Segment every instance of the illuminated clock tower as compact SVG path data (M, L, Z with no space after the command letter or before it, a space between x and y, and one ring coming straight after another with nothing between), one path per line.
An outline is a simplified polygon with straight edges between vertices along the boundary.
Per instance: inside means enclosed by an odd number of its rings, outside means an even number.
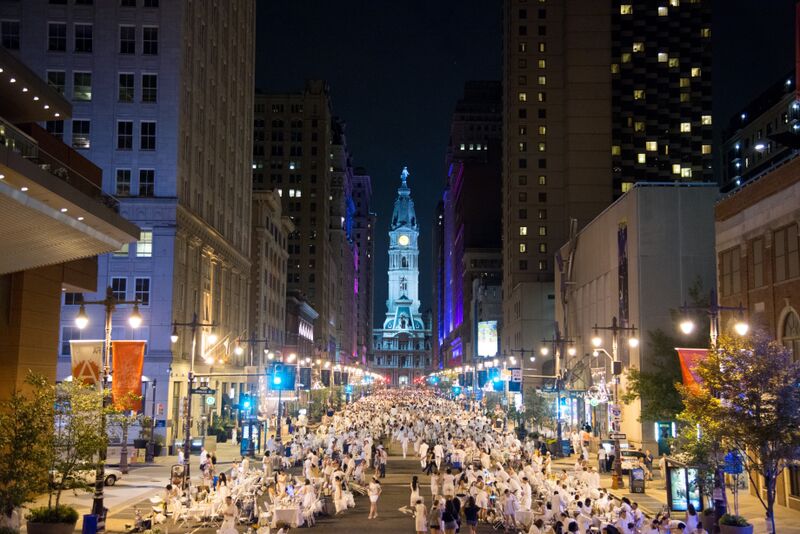
M387 323L391 321L395 328L402 326L404 322L412 330L418 317L420 304L418 286L419 271L418 260L419 255L418 242L419 230L413 202L407 182L409 172L405 166L401 174L401 184L395 202L389 232L390 244L389 253L387 316Z

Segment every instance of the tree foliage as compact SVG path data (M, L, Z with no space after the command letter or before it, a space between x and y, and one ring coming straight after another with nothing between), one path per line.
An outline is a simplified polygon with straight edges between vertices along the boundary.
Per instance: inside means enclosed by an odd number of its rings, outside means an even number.
M681 381L681 374L679 361L675 348L677 344L675 339L659 329L648 333L647 351L648 357L648 369L644 371L630 366L626 372L627 383L626 392L621 396L624 403L629 404L637 399L641 399L641 408L639 421L664 421L675 420L683 407L680 395L675 385Z
M709 356L698 365L697 372L703 383L697 388L680 387L685 407L683 415L687 420L699 424L703 432L726 448L740 451L743 455L753 484L759 487L752 478L756 473L764 478L766 497L756 494L774 525L774 505L777 479L788 461L797 459L800 441L800 364L792 360L790 351L762 333L757 333L749 338L720 336L717 347L709 351Z
M538 427L550 427L554 425L555 416L552 399L532 386L526 389L524 397L525 415L525 420L531 420Z
M34 500L37 495L46 491L48 483L48 468L52 460L54 387L41 375L29 374L24 389L13 391L10 397L0 403L0 454L3 458L0 462L0 509L6 517L10 517L14 510Z

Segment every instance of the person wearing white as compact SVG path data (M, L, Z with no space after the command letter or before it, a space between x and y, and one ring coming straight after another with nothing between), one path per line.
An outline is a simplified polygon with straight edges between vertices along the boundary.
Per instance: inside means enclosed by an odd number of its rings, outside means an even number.
M381 486L377 478L373 477L371 482L368 487L368 492L370 503L370 509L368 519L373 519L378 517L377 506L378 501L382 490Z
M413 476L410 485L411 492L410 499L410 506L414 507L419 500L421 499L419 485L417 476Z
M416 534L425 534L428 530L427 509L422 500L423 499L418 499L414 505L415 528Z
M235 520L237 509L231 497L229 495L225 500L225 504L222 510L223 522L220 529L217 530L217 534L238 534L235 524Z

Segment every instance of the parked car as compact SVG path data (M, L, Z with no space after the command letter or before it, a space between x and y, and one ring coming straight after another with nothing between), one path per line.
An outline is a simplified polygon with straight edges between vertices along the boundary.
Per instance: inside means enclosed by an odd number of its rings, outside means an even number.
M73 480L81 484L93 485L96 479L96 472L93 470L81 470L75 472L68 480ZM105 486L112 486L116 484L116 482L122 478L122 472L116 469L110 468L106 466L104 472L105 477L104 482ZM51 484L55 484L60 482L60 475L54 471L51 471L50 476Z

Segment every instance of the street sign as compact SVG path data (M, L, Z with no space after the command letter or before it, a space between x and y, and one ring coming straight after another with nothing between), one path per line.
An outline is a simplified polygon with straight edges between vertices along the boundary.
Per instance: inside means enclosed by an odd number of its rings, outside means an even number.
M190 389L192 394L207 395L214 395L216 394L216 390L211 388L207 386L198 386L200 387Z
M730 451L725 455L724 460L724 472L728 474L738 475L744 472L744 468L742 456L738 452L734 451Z
M609 438L613 440L617 440L617 439L621 440L625 440L626 438L626 434L624 433L614 432L609 434Z
M621 415L621 406L618 404L610 404L609 406L609 410L613 417L620 417Z
M522 382L522 369L518 368L512 368L511 371L511 381L516 382Z
M166 420L162 419L157 419L155 422L155 428L166 428Z

